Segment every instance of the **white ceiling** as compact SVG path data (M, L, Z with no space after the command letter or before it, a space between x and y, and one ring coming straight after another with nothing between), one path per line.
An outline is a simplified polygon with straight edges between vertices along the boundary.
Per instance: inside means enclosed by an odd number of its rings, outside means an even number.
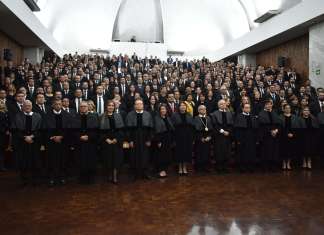
M293 6L303 0L176 0L78 0L37 0L42 11L35 13L40 20L52 33L54 37L68 53L76 51L85 52L92 48L108 49L113 38L118 37L122 40L127 40L134 34L138 40L149 41L164 41L169 50L184 51L186 56L199 56L212 53L221 48L226 44L242 36L259 26L252 21L267 11L277 9L284 10Z

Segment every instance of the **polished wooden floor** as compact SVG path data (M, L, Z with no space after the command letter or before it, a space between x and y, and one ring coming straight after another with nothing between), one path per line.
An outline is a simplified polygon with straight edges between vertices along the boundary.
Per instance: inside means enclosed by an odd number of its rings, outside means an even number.
M143 181L131 182L126 178L121 179L120 185L116 186L104 182L99 177L96 184L88 186L80 185L73 181L65 186L50 188L45 186L31 187L20 187L14 173L8 173L0 175L0 234L5 235L17 234L22 235L49 235L53 234L90 235L102 234L123 235L192 235L196 234L215 235L246 235L269 234L320 235L324 234L324 172L319 170L313 172L299 172L264 174L243 174L234 173L227 175L195 175L184 177L171 176L164 180L156 179L149 181Z

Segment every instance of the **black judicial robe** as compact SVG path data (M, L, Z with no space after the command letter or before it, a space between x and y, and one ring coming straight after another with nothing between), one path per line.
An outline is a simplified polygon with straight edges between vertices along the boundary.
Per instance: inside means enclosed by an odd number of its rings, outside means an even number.
M80 168L81 171L95 171L96 167L97 157L97 152L98 132L99 122L97 114L92 113L84 114L77 114L74 119L72 126L74 130L74 135L76 151L76 155L79 160ZM86 142L80 140L80 136L87 135L89 140Z
M126 120L126 125L128 133L127 135L128 141L134 143L134 148L131 149L131 164L133 169L143 170L148 168L149 160L149 147L145 143L152 140L153 136L153 119L150 113L144 110L143 113L137 113L136 111L132 111L127 114Z
M324 112L320 112L317 117L317 118L319 125L319 133L318 138L319 136L318 140L319 140L317 143L318 146L317 147L319 150L320 155L322 163L324 160L324 150L323 146L321 146L322 141L323 143L324 137Z
M7 112L0 112L0 164L0 168L4 166L1 166L1 161L3 161L3 159L1 159L1 157L5 157L1 154L3 154L8 144L8 135L6 135L6 133L9 129L10 128L9 123L9 116Z
M195 136L195 163L197 164L198 168L207 164L209 160L211 143L212 143L212 139L207 142L203 142L202 139L208 137L212 138L213 131L213 127L211 119L209 116L203 117L197 116L194 118ZM206 127L206 122L207 124L207 130Z
M21 171L26 171L36 169L40 167L39 150L40 152L40 141L42 122L41 115L37 113L33 113L32 115L26 115L22 112L17 113L12 123L13 138L15 138L16 147L14 150L16 154L18 169ZM34 142L31 144L26 143L23 136L28 136L30 135L34 135Z
M186 113L183 114L179 113L174 113L171 118L173 124L175 128L174 135L176 145L175 148L175 159L177 163L191 163L192 161L192 154L193 148L192 148L194 141L194 134L195 132L193 118L192 116Z
M109 116L107 114L103 114L100 118L100 127L99 125L100 132L100 136L101 154L103 161L105 169L120 169L123 161L123 151L124 129L124 123L123 118L121 114L113 113L113 115ZM118 143L114 144L108 144L105 139L109 139L111 140L116 139Z
M234 122L233 118L233 114L230 112L222 112L218 110L212 113L211 116L214 128L215 139L214 143L215 143L214 147L215 157L220 163L223 163L229 160L231 152L232 140L232 134ZM229 137L224 135L219 131L222 129L230 133Z
M174 126L169 117L162 118L160 115L156 115L154 119L155 119L155 136L154 138L156 143L161 143L161 148L157 147L157 153L154 158L154 159L156 166L160 167L161 168L160 170L165 170L167 169L162 169L163 168L167 167L170 163L172 159L172 149L174 145L174 137L173 139L174 131Z
M280 144L280 155L283 160L287 160L296 158L297 153L298 136L301 125L300 118L294 115L289 116L291 117L287 117L284 115L279 116L281 123ZM293 134L293 138L289 138L288 135L289 133Z
M259 113L258 117L259 123L259 134L261 149L261 154L262 160L267 161L269 161L273 163L278 162L279 158L279 154L280 126L280 120L278 116L274 111L270 112L268 112L264 110L263 110ZM275 137L274 138L271 134L271 130L276 130L274 129L278 129L279 131Z
M47 151L47 167L50 175L48 176L52 177L63 177L64 164L66 160L65 158L67 153L68 141L67 134L71 128L71 122L69 117L67 113L62 110L60 114L55 114L52 109L44 115L44 125L46 141L45 140ZM50 139L50 138L54 136L63 136L62 142L57 143Z
M318 121L315 117L311 116L308 119L301 117L300 121L301 123L301 128L300 133L301 137L301 141L300 145L301 149L301 154L305 157L312 157L318 154L317 144L318 142L318 137L319 125Z
M244 115L243 113L239 113L241 114L238 114L235 120L234 127L235 138L237 142L237 151L240 163L243 164L255 163L256 159L256 151L258 139L258 121L256 117L252 115Z

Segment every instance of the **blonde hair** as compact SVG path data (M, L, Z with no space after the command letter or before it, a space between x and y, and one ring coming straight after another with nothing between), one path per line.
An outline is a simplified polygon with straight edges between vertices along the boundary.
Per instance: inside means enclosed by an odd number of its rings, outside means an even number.
M0 101L0 112L4 112L3 113L8 111L7 108L6 104L4 103L6 102Z
M89 112L92 112L90 111L96 112L96 107L93 101L91 100L89 100L85 102L89 103L88 104L89 108Z

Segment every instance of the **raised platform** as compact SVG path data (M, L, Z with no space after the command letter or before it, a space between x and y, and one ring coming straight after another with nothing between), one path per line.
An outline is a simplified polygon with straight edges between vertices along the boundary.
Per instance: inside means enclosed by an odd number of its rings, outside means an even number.
M126 54L130 56L136 53L139 57L143 58L145 57L156 56L162 60L166 60L167 58L167 46L163 43L156 43L136 42L112 42L111 47L109 48L111 56L112 55Z

